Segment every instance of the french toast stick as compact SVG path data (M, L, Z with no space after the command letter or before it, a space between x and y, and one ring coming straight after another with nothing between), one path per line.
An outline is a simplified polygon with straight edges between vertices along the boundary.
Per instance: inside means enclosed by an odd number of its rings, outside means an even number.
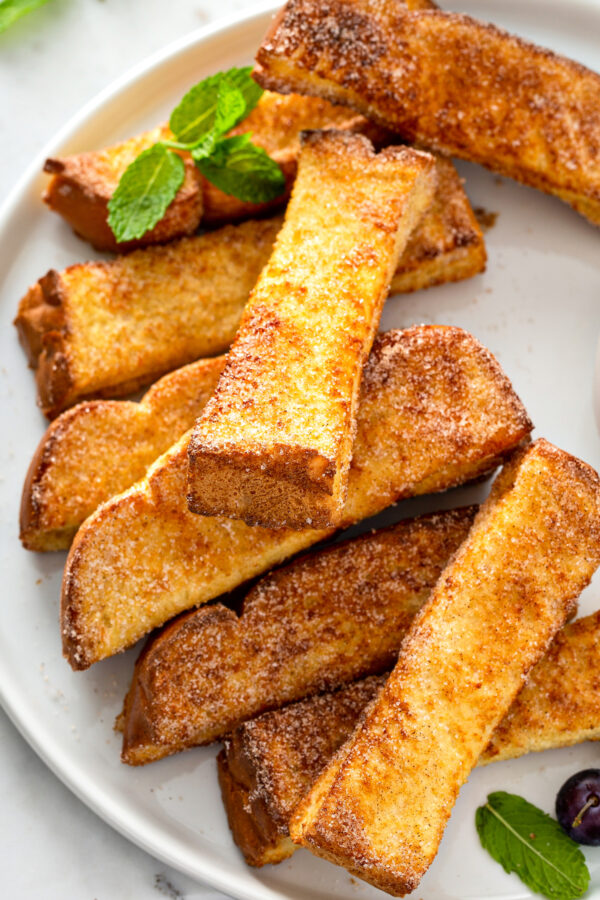
M269 252L280 224L279 220L250 221L197 237L185 238L176 243L140 250L115 260L74 265L61 272L51 270L22 298L15 323L31 364L35 366L39 405L50 419L77 402L95 398L125 396L178 367L204 356L212 356L226 351L235 333L244 305Z
M221 353L233 340L250 290L271 253L282 218L261 221L251 220L238 226L228 226L209 235L184 238L165 247L149 247L111 262L79 264L58 273L53 271L38 281L21 301L15 324L31 365L37 369L39 403L50 417L69 405L91 395L120 396L132 386L139 387L167 369L183 365L205 354ZM437 187L433 203L410 238L392 279L390 291L403 293L475 275L485 269L486 255L483 237L453 164L442 157L436 157ZM102 325L99 342L98 323Z
M434 10L409 11L400 0L322 0L289 0L274 22L258 52L254 76L261 85L281 92L296 91L345 104L407 139L445 153L467 159L561 198L595 224L600 224L600 76L581 65L467 16Z
M220 604L187 613L150 639L136 664L124 709L122 761L132 764L143 764L189 747L223 738L240 723L268 710L392 667L408 625L426 599L445 565L467 534L476 512L473 507L410 520L304 557L264 577L247 593L239 616Z
M362 369L370 350L397 262L410 236L433 200L436 178L434 157L405 147L389 147L377 154L365 137L331 130L303 133L296 182L272 254L251 293L217 388L193 429L189 447L188 505L192 512L206 516L221 515L268 527L327 527L340 525L346 493Z
M542 439L516 453L497 477L467 537L445 569L427 601L410 626L394 670L359 727L326 767L289 822L291 838L386 892L401 896L415 889L434 858L457 794L532 669L574 608L577 598L600 562L600 480L592 468Z
M103 504L79 529L68 557L62 586L61 623L64 654L74 668L81 669L130 645L177 614L216 597L329 535L332 530L274 531L223 518L197 517L186 509L187 435L152 466L146 477L124 493ZM532 426L508 379L493 356L469 334L454 327L424 326L378 334L364 372L344 525L366 518L404 497L444 490L491 471L503 457L528 436Z
M290 839L288 824L293 811L333 755L351 735L362 714L386 681L386 675L369 677L333 692L315 696L260 716L239 726L225 741L225 749L218 755L219 777L233 837L250 865L278 862L290 856L297 847ZM547 654L537 663L509 710L495 730L477 765L515 757L534 751L574 745L583 741L600 739L600 695L598 688L600 665L600 611L564 626L554 639Z
M251 217L282 204L287 198L295 175L300 133L305 128L338 128L363 133L379 143L389 142L389 135L384 130L344 107L334 107L325 100L294 95L281 95L265 92L250 115L231 131L230 135L252 132L252 142L261 147L279 164L286 179L286 190L277 201L267 204L250 204L224 193L203 178L188 154L182 154L186 168L184 183L163 217L151 231L134 241L117 242L108 224L108 203L124 171L137 155L161 139L174 139L167 125L163 125L107 149L46 160L44 170L52 176L42 197L48 206L63 217L80 237L88 241L98 250L124 252L143 246L166 242L195 231L199 224L223 224Z
M225 357L215 357L193 363L165 376L146 393L140 402L96 400L82 403L62 414L50 425L40 442L29 468L22 493L20 517L20 539L26 549L38 551L67 550L79 526L103 502L128 488L143 476L150 465L191 427L214 389L225 362Z

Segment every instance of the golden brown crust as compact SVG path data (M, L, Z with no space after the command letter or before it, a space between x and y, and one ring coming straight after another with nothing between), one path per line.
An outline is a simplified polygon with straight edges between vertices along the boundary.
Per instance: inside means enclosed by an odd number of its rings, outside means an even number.
M346 104L407 139L449 154L471 160L564 199L596 225L600 223L600 76L579 64L466 16L433 10L409 11L400 0L384 0L376 5L367 0L290 0L271 28L258 53L255 77L260 84L281 91L294 90Z
M289 835L289 820L294 810L333 755L352 734L361 715L386 682L389 671L344 685L337 690L311 696L282 708L267 712L238 726L223 742L231 776L246 788L251 798L251 806L258 802L280 834ZM410 567L405 573L405 577L410 577Z
M282 836L271 824L267 816L257 827L257 813L251 814L248 808L246 794L232 775L225 752L221 751L217 757L217 770L219 783L230 827L238 844L242 848L247 862L251 865L259 866L269 863L276 863L289 856L297 849L289 837Z
M194 232L201 221L203 210L203 196L201 178L191 158L184 159L185 169L184 182L163 217L152 230L138 240L118 243L108 224L108 203L124 171L137 155L160 140L172 136L167 126L160 126L125 142L105 149L66 157L47 159L43 170L52 175L43 197L45 203L67 221L78 235L100 251L124 252L144 246L165 242Z
M213 391L224 364L224 357L198 361L177 371L158 381L138 403L123 401L92 401L80 404L60 416L51 424L40 442L29 468L22 494L20 520L20 538L26 549L40 551L68 549L78 527L101 503L124 490L142 477L151 463L171 446L193 423Z
M367 138L341 131L304 132L297 179L273 252L250 296L222 378L193 431L189 453L188 503L191 511L203 515L222 515L269 527L330 527L340 523L347 486L362 368L369 353L394 270L413 229L431 204L436 180L434 157L405 147L393 147L376 154Z
M373 676L334 692L313 697L261 716L238 727L225 742L225 750L219 754L219 765L228 768L228 787L222 793L234 839L250 865L279 862L292 854L297 847L289 839L289 820L296 806L307 793L333 755L351 735L365 709L385 683L386 676ZM547 653L532 670L525 685L494 732L490 743L478 761L480 765L546 749L568 746L600 738L600 611L564 627L557 635Z
M188 747L221 739L242 721L286 703L342 685L358 677L387 670L393 664L409 622L427 598L445 564L467 534L476 510L469 508L402 522L395 526L304 557L265 577L247 594L239 617L219 605L190 613L151 638L137 662L125 706L122 760L133 765L142 764Z
M41 402L51 416L74 402L100 395L114 398L145 385L153 378L206 353L221 352L232 341L251 288L269 257L282 219L278 217L268 221L249 221L238 227L230 226L208 236L183 239L164 248L151 247L114 262L73 266L61 273L52 270L22 298L15 323L32 367L40 366L37 377ZM471 277L484 269L486 259L483 238L456 171L450 162L436 157L437 188L434 202L411 237L391 281L391 292L408 292L440 283ZM98 342L98 321L101 325L102 340Z
M273 531L222 518L199 517L189 513L184 500L188 441L184 438L150 468L147 477L125 493L104 504L79 530L67 561L62 592L62 630L65 654L74 668L84 668L123 649L176 614L213 598L325 537L326 531ZM471 336L457 328L426 326L378 335L364 373L355 445L343 524L348 525L377 512L401 498L452 487L494 469L505 454L529 436L532 425L496 360Z
M29 365L33 368L37 367L39 358L43 348L43 338L46 333L60 329L63 323L63 316L59 304L50 302L51 298L46 295L42 287L42 279L30 287L20 302L17 316L14 323L17 328L21 345L26 353Z
M59 273L51 269L22 300L15 322L37 372L39 403L50 418L79 401L105 396L116 397L128 394L169 371L204 356L213 356L227 349L233 338L250 291L270 251L281 223L276 220L251 221L200 236L185 238L173 244L139 250L115 260L74 265Z
M269 863L277 863L290 856L298 847L289 838L289 821L295 807L312 786L322 769L352 732L364 709L385 683L387 674L367 678L346 686L335 692L317 695L272 712L268 712L238 727L226 738L224 750L219 755L219 766L226 765L228 777L227 791L222 790L222 796L233 837L250 865L259 866Z
M404 293L471 277L483 271L486 265L486 249L480 227L465 194L460 177L450 160L438 155L436 159L437 186L433 202L411 235L401 257L391 282L390 293Z
M600 611L567 625L557 634L548 652L531 672L526 683L508 712L494 732L491 740L480 759L479 764L517 757L529 752L574 745L583 741L600 739Z
M194 423L186 413L193 408L196 377L202 378L215 361L200 361L164 377L146 396L141 407L124 402L89 401L62 415L47 431L35 455L23 493L20 537L29 550L67 549L79 525L99 505L140 478L144 469L131 465L134 457L145 469L168 445L157 438L171 428L172 442ZM411 237L392 280L391 291L410 291L441 282L474 275L485 266L485 248L481 234L453 164L438 156L436 163L438 183L434 202ZM36 283L21 303L17 321L31 364L35 366L42 350L45 333L60 330L64 314L60 307L47 301L55 295ZM251 221L238 229L224 229L223 236L235 230L236 259L260 267L260 253L266 262L270 253L269 226L274 239L281 220L277 217L271 224ZM165 300L164 314L166 325L182 302L188 322L190 313L173 264L170 280L171 290ZM132 258L156 270L154 260L160 261L163 251L150 248ZM229 267L232 280L220 288L219 301L232 292L237 268ZM174 260L185 261L187 240L172 246ZM131 292L128 303L135 305L143 302L143 297ZM147 433L151 420L157 439L150 444ZM239 298L240 315L246 298L242 280ZM104 294L109 307L113 303L110 292ZM125 444L128 449L127 466L123 466ZM164 334L159 318L155 331ZM144 287L145 273L138 281ZM155 453L150 459L150 445Z
M433 859L460 788L521 687L530 669L542 656L600 562L600 480L592 468L541 439L515 455L498 476L467 537L442 574L425 606L416 616L403 643L395 669L361 725L320 776L291 819L291 838L375 885L399 897L415 888Z
M469 479L479 477L499 465L511 447L528 439L532 425L508 378L493 355L463 329L444 326L416 326L402 331L392 331L378 335L363 374L361 390L361 440L355 442L350 475L362 483L373 459L378 459L378 469L388 485L395 484L396 501L414 494L418 481L418 493L433 493L465 482L468 468ZM349 493L346 503L345 522L358 521L371 515L368 490ZM382 389L398 396L392 422L378 410L378 394ZM394 469L401 458L406 487L401 487Z

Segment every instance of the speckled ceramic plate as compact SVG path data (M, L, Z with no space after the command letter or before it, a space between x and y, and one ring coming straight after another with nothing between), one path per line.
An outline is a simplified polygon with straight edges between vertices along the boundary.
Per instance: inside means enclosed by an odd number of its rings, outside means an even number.
M119 741L111 729L133 667L135 650L99 664L86 673L72 673L61 657L58 624L58 599L64 554L35 555L22 550L17 538L18 503L25 470L46 424L35 406L34 382L11 324L19 297L49 266L60 268L91 256L90 250L40 204L42 160L48 155L100 147L160 121L188 86L211 72L249 62L269 23L271 8L262 7L253 14L199 31L135 69L93 101L44 149L8 202L0 219L1 314L0 337L0 496L2 611L0 630L0 682L3 705L21 732L58 776L105 820L155 856L242 899L376 897L376 890L349 878L347 873L302 851L280 866L254 870L246 868L229 834L217 787L213 748L201 749L138 770L119 763ZM468 328L497 355L537 425L536 431L599 468L600 445L593 407L594 350L600 329L600 232L558 201L469 165L460 166L472 203L499 214L496 225L487 233L489 264L487 272L471 281L389 300L383 315L383 329L430 321ZM416 895L424 900L528 897L518 880L504 873L480 848L473 824L474 810L491 789L513 789L550 811L557 788L571 772L599 761L600 749L590 745L535 755L475 772L461 793L439 853ZM496 22L600 70L600 4L551 0L456 0L460 10ZM480 486L401 505L393 511L394 518L480 498L487 488ZM600 897L600 849L588 853L593 875L592 897ZM598 580L582 597L581 611L585 613L600 605Z

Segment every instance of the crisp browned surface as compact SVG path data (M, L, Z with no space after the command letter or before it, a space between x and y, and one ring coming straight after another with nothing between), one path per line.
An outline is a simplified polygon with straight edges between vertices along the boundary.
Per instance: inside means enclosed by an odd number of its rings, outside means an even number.
M303 129L333 127L364 133L381 144L390 140L387 132L344 107L335 107L323 99L298 96L284 96L265 92L255 109L231 134L251 131L253 143L262 147L279 163L286 178L286 190L279 200L266 204L249 204L225 194L204 179L191 160L184 155L186 170L185 181L163 218L151 231L136 241L117 243L107 221L108 214L107 205L124 171L139 153L159 140L173 137L167 125L163 125L109 148L48 160L44 168L52 177L43 196L48 206L63 217L79 235L100 250L124 252L139 247L168 241L195 231L201 220L208 224L222 224L247 218L275 207L286 200L295 176L300 133Z
M140 479L148 466L193 424L215 382L221 363L214 360L200 361L164 377L139 405L123 401L87 401L62 414L45 432L31 464L23 493L21 513L21 539L28 549L41 551L68 548L77 528L100 504ZM409 241L392 280L391 291L409 291L445 281L473 276L485 266L485 245L454 166L439 156L436 162L438 185L434 202ZM227 304L220 302L228 296L233 305L238 288L240 316L247 297L244 291L246 278L236 278L240 264L257 265L261 251L266 263L271 249L267 243L268 223L252 221L236 227L236 265L230 264L225 273L219 266L219 285L222 273L231 276L214 298L219 316ZM162 271L170 286L164 305L154 308L155 337L166 334L179 308L183 327L196 312L197 295L187 290L195 271L192 265L182 274L176 244L168 256L173 265ZM60 308L43 302L42 298L37 309L23 310L32 290L21 304L20 327L29 326L33 337L25 342L35 366L45 331L59 328ZM143 264L143 273L138 282L144 290L149 275L156 279L165 250L150 247L112 265ZM202 237L181 240L183 261L191 241L199 247L207 245ZM139 295L133 291L127 295L130 304L144 303L144 291ZM281 219L270 220L274 239ZM86 303L85 293L75 290L69 294L74 302L75 294ZM110 291L106 296L107 308L113 307ZM234 226L222 230L225 241ZM190 297L190 308L181 299ZM107 340L105 353L112 352ZM96 292L94 302L99 303L100 295ZM217 252L214 262L223 257Z
M279 220L250 221L198 237L185 238L177 243L138 251L113 261L74 265L60 273L52 270L36 284L21 302L16 322L23 343L29 346L30 359L38 352L36 377L41 408L50 418L80 400L100 396L121 396L188 362L225 351L234 337L243 307L269 252L280 224Z
M27 549L41 551L68 549L78 527L104 501L126 489L141 478L154 460L165 451L192 425L214 389L224 364L223 356L193 363L166 376L154 385L139 403L124 401L91 401L80 404L58 417L49 427L42 439L31 462L23 489L20 519L20 539Z
M230 827L236 841L244 853L247 862L251 865L263 865L267 863L277 863L291 855L297 848L291 840L278 832L267 813L263 820L257 821L257 816L250 813L247 798L248 792L243 789L231 774L225 752L221 750L217 757L217 770L219 783Z
M257 55L256 81L280 92L293 90L344 103L409 140L473 161L564 199L594 223L600 225L600 77L583 66L466 16L433 10L409 11L401 0L321 0L290 0L276 19Z
M386 681L387 675L371 676L333 692L317 695L263 715L236 728L225 741L225 746L217 758L220 786L231 832L247 863L256 866L279 862L291 856L299 847L289 838L289 822L294 809L310 789L333 755L351 735L368 703L372 701Z
M516 455L497 478L467 537L441 576L424 608L417 614L404 641L396 667L359 728L323 772L290 821L291 838L382 889L399 896L415 889L434 857L459 790L523 684L530 668L541 658L555 633L563 624L600 561L600 480L592 468L541 439Z
M125 706L122 761L132 764L145 763L194 745L204 744L225 736L238 724L262 712L392 667L411 618L425 601L445 565L468 532L476 510L471 508L403 522L384 530L308 556L264 577L246 596L240 617L221 605L203 608L177 620L149 641L136 666Z
M556 636L548 652L532 671L509 711L494 731L492 738L480 759L479 764L516 757L528 752L567 746L587 740L600 740L600 611L567 625Z
M471 277L483 271L486 264L486 251L482 233L465 193L456 169L449 160L441 156L436 156L437 185L433 203L411 235L392 278L390 293L405 293L432 286Z
M340 524L347 487L362 369L369 353L394 270L409 237L432 201L436 182L434 157L405 147L389 148L377 154L364 136L331 130L303 133L298 173L288 208L272 254L248 300L223 373L214 394L196 423L189 446L188 504L191 511L203 515L222 515L269 527L328 527Z
M263 715L238 727L225 742L225 749L218 757L219 769L226 768L228 781L222 792L233 837L250 865L281 862L298 848L289 838L289 820L296 806L309 790L331 757L351 735L368 703L374 698L387 679L385 675L370 677L334 692L315 696ZM600 739L600 611L564 627L556 636L548 652L532 670L525 685L494 732L490 743L478 761L478 765L522 755L529 752L573 745L583 741Z
M124 648L180 612L207 601L323 538L329 531L273 531L222 518L198 517L188 512L184 497L188 445L185 437L153 465L146 478L121 495L103 504L78 532L68 558L63 583L61 616L64 652L74 668L83 668ZM503 456L528 436L532 426L520 402L494 357L465 331L444 326L424 326L378 335L364 373L344 526L371 515L403 497L446 489L492 470Z
M251 288L270 256L282 218L261 221L251 220L238 226L229 226L209 235L186 238L163 247L150 247L109 263L89 263L72 266L61 273L51 272L30 288L20 303L16 324L31 366L38 367L37 378L41 405L50 416L80 399L100 394L113 397L145 384L164 372L203 356L221 352L232 342ZM447 159L436 157L437 188L433 204L411 236L392 279L391 292L404 292L473 276L484 269L486 260L484 240L454 167Z

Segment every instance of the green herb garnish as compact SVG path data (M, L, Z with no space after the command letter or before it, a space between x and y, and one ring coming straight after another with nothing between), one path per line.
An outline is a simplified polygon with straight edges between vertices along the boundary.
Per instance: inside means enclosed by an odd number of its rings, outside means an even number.
M225 134L246 118L258 102L263 90L250 77L251 68L236 68L208 77L190 89L173 111L169 123L174 139L157 143L139 155L124 173L108 205L109 213L108 222L118 242L138 239L160 221L183 181L185 172L182 158L176 151L188 151L201 173L222 191L245 202L260 203L276 199L284 190L285 180L280 168L264 151L251 143L249 134L226 138Z
M532 890L552 900L573 900L582 896L588 888L590 877L583 854L577 844L563 832L556 820L519 796L501 791L489 794L485 805L478 808L476 814L476 826L482 846L499 862L508 873L514 872Z
M197 141L201 140L217 126L221 135L237 124L254 109L263 92L259 86L250 76L251 68L236 68L208 77L191 88L172 112L169 123L171 129L177 140L193 146ZM228 121L226 117L226 106L231 102L240 104Z
M45 4L49 0L0 0L0 33L4 31L21 17Z
M280 169L263 149L252 144L248 133L226 139L218 143L213 153L205 158L197 158L195 152L191 153L198 168L207 179L225 193L232 195L245 202L259 203L268 201L280 195L285 182Z
M110 214L109 223L119 241L126 241L139 238L156 224L164 215L167 208L184 180L185 168L181 157L171 152L160 142L143 151L122 175L118 186L109 203Z

